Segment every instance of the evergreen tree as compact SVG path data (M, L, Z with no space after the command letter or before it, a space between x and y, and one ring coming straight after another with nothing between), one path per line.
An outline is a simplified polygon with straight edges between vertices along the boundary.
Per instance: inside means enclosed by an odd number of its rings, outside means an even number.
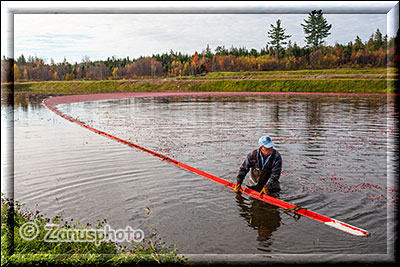
M221 55L226 55L228 54L228 50L224 47L226 46L217 46L217 48L215 50L216 54Z
M374 36L374 50L378 50L379 48L383 46L384 42L384 40L383 36L381 32L378 28Z
M281 28L281 21L279 18L276 22L276 27L272 24L270 25L271 27L269 31L268 32L268 37L272 40L267 43L270 44L275 48L276 56L279 60L279 54L280 48L283 46L280 46L288 43L284 41L284 40L291 37L291 35L285 35L285 29L283 28Z
M358 51L364 49L364 45L360 37L358 36L356 36L355 42L354 47L355 45L355 50Z
M202 56L205 57L213 59L211 58L213 58L213 54L210 48L209 44L208 43L205 49L205 50L202 51Z
M26 60L23 54L22 53L20 57L18 57L17 62L19 65L26 65Z
M308 19L304 20L305 24L301 24L303 28L306 35L305 40L308 46L312 47L315 52L324 42L323 39L330 35L329 31L333 24L328 24L326 19L323 16L322 10L314 10L309 13Z
M258 57L258 55L259 55L257 50L253 48L252 48L249 53L250 56Z

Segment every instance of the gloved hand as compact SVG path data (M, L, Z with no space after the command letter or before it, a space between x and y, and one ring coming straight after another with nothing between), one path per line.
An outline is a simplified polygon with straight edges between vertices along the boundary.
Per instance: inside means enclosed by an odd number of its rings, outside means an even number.
M242 191L241 184L239 183L237 183L234 189L234 192L238 193Z
M263 187L263 188L260 192L260 198L263 194L268 195L268 188L267 187Z

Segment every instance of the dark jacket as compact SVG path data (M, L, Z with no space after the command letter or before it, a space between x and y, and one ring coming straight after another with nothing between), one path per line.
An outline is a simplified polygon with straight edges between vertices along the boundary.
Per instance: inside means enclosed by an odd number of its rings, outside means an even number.
M262 161L261 159L262 155L260 149L258 149L248 154L246 160L242 164L239 170L237 177L237 182L241 184L249 171L251 170L251 174L247 182L247 187L254 190L259 191L265 186L267 186L268 190L272 192L280 191L280 184L279 180L281 172L282 166L282 159L280 153L274 149L271 156L266 164L265 168L262 170Z

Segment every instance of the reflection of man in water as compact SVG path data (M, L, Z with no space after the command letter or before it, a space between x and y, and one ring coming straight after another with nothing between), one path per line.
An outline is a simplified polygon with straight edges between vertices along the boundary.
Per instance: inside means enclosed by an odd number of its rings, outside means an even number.
M241 185L247 173L251 170L251 175L248 180L247 187L253 190L260 192L260 196L264 194L279 192L280 190L280 184L279 180L282 166L282 159L278 151L273 148L274 144L269 136L262 136L259 140L259 148L248 154L246 159L241 166L237 176L237 182L234 190L238 193L242 190Z
M271 234L279 228L281 219L278 208L258 200L250 198L250 204L239 193L236 197L237 203L241 210L240 215L244 217L250 226L258 231L258 241L266 241L270 238Z

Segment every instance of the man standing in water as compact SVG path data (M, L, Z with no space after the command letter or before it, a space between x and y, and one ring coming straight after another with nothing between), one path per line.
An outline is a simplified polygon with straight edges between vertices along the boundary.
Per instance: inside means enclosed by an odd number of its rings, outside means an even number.
M241 185L247 173L251 170L251 174L247 183L247 187L253 190L260 192L260 197L264 194L279 192L280 190L280 184L279 180L282 166L282 159L278 151L273 148L274 144L269 136L262 136L259 140L259 148L248 154L246 160L242 163L237 176L237 182L234 191L237 193L242 191Z

